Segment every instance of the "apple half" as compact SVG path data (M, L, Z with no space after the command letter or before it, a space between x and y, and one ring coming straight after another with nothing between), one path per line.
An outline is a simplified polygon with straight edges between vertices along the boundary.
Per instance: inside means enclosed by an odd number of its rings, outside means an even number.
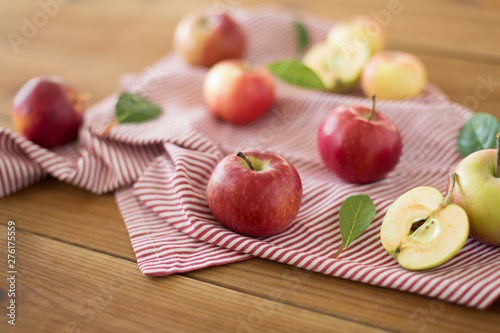
M340 92L353 88L360 79L361 73L370 56L370 51L369 46L363 43L355 46L350 44L343 44L336 46L332 46L325 42L321 42L311 47L305 55L303 59L303 63L314 71L322 81L326 90L334 92Z
M384 248L403 267L410 270L421 270L433 268L451 259L463 246L469 234L469 224L467 215L464 209L454 204L452 194L456 175L452 172L448 194L445 199L437 189L430 187L417 187L405 193L395 201L385 216L381 228L381 241Z

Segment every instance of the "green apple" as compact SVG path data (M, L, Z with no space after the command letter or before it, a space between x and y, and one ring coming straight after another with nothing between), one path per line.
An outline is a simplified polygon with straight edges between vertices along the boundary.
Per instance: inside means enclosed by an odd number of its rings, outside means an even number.
M452 173L448 194L445 199L437 189L430 187L417 187L405 193L395 201L388 211L384 218L381 229L381 241L383 246L398 262L403 267L410 270L421 270L433 268L451 259L463 246L469 234L469 226L467 214L460 206L454 204L452 195L455 182L455 174Z
M359 47L352 47L350 48L345 45L333 47L326 42L320 42L309 49L303 59L303 63L314 71L320 77L327 91L340 92L348 90L354 87L359 80L362 71L370 55L370 50L367 44L363 44Z
M500 162L500 148L496 149L486 149L474 152L466 157L456 166L455 171L457 175L457 185L454 190L453 195L456 203L464 208L468 215L470 223L470 231L472 236L476 239L484 243L497 246L500 246L500 172L498 166Z
M333 25L330 29L327 38L328 44L333 47L347 43L355 45L359 45L362 43L368 44L372 55L385 49L387 42L387 35L384 27L372 17L367 15L361 15L350 19L342 20Z

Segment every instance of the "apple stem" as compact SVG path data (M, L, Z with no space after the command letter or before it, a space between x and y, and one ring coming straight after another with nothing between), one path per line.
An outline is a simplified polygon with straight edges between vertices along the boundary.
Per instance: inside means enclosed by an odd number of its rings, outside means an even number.
M118 125L118 122L119 121L115 120L100 133L99 137L101 138L107 135L114 127Z
M374 93L372 96L372 108L368 118L369 121L372 121L374 116L376 96Z
M497 133L497 137L496 135L497 141L497 158L495 170L495 174L494 174L496 178L500 178L500 133Z
M424 223L419 226L411 235L408 240L409 241L417 237L418 234L432 223L433 223L433 217L436 215L444 208L448 205L453 203L454 199L453 198L453 193L456 181L456 172L450 172L449 174L450 180L447 194L445 198L437 208L433 211L430 214L426 219ZM408 243L406 242L399 247L401 248L403 247Z
M342 244L338 249L332 256L332 258L337 258L343 250L344 248Z
M454 172L450 172L449 175L450 180L449 183L448 192L445 198L438 209L437 208L438 211L450 204L452 204L454 200L453 197L453 193L456 181L456 173Z
M239 152L235 155L243 159L247 164L251 170L255 170L255 169L252 163L244 153L240 151L237 151Z

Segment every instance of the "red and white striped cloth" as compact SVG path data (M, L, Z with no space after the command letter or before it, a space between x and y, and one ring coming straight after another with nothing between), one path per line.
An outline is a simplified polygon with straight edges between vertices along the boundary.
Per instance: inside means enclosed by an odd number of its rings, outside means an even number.
M324 117L333 107L345 104L371 104L370 100L357 95L338 95L305 90L278 83L277 102L272 112L256 122L245 126L233 126L214 119L206 110L201 91L206 69L189 67L175 55L170 55L137 75L125 75L121 83L124 90L140 92L162 106L164 111L159 119L147 123L119 125L104 139L98 135L113 119L117 95L112 95L89 110L78 142L53 151L43 149L7 129L0 129L0 196L6 196L41 179L47 174L98 194L116 190L116 198L127 227L140 269L146 275L164 275L244 260L256 256L347 279L411 292L482 309L492 303L500 293L500 248L491 247L470 239L454 258L437 268L422 272L410 272L400 267L383 249L378 239L382 219L392 202L405 191L418 186L433 186L445 193L448 173L460 160L455 144L457 133L470 111L449 101L439 90L431 86L418 99L402 101L379 101L376 106L397 125L403 137L404 147L400 164L383 180L372 184L356 185L344 183L323 166L316 147L317 128ZM242 236L222 227L212 216L206 202L205 189L212 170L218 161L228 153L244 148L254 148L274 151L284 156L297 168L303 182L304 196L300 212L289 228L277 235L259 239ZM252 11L239 10L232 13L248 33L249 45L246 58L254 63L264 64L281 59L297 57L292 14L283 9L263 8ZM377 208L375 219L367 230L336 260L330 257L341 244L338 216L340 205L347 196L361 193L370 195ZM312 36L313 43L324 38L332 22L304 15L302 19Z

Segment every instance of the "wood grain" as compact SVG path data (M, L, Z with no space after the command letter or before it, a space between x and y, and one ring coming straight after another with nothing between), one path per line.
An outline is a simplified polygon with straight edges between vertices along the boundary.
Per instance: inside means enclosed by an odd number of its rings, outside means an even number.
M48 179L0 200L0 214L4 219L0 222L4 224L9 220L14 220L20 229L80 246L90 248L104 253L108 253L131 260L135 260L135 256L124 224L112 194L103 195L99 196L73 186L58 181L52 178Z
M376 328L281 303L176 275L165 278L148 278L141 275L134 263L18 230L16 236L16 256L18 260L16 283L16 296L17 309L16 330L32 333L34 328L39 332L142 332L150 330L156 332L187 332L198 331L227 332L231 331L244 332L254 331L265 332L290 331L299 332L328 332L333 326L340 331L359 332L382 332ZM10 328L5 320L0 320L0 330L5 333ZM0 286L3 295L8 288L6 279L1 279ZM0 237L0 248L7 248L6 237ZM0 226L0 234L5 236L7 231L5 226ZM4 297L1 304L4 309L9 299ZM2 272L7 269L2 261Z
M22 84L32 77L42 74L56 74L65 78L81 91L89 92L93 97L89 104L95 103L117 89L120 75L127 72L138 72L171 50L173 33L176 23L184 13L201 5L236 4L253 7L263 4L265 0L246 2L242 0L212 2L191 0L179 2L174 7L169 1L154 1L144 5L142 1L128 1L118 9L113 1L89 0L61 5L57 14L47 22L27 44L22 44L16 53L7 38L0 39L0 97L0 125L11 127L10 110L13 97ZM400 0L402 8L398 14L392 14L387 24L390 48L413 52L422 57L430 73L430 80L438 85L453 101L464 104L464 99L475 96L479 85L478 77L491 75L494 82L500 82L500 47L495 39L500 23L498 19L500 9L495 1L443 1L438 9L433 1L413 1ZM316 0L312 1L295 1L296 8L332 19L339 19L363 13L378 16L372 13L387 10L390 0L369 1L365 0L345 1ZM0 5L1 28L5 35L10 32L20 34L24 18L31 19L41 8L35 0L18 4L3 1ZM500 118L498 90L497 84L487 98L478 99L479 104L465 103L476 111L490 112ZM275 3L286 5L290 2L283 0ZM450 57L456 58L449 64Z
M485 311L479 311L411 294L362 284L309 272L266 260L258 259L161 278L147 278L140 274L127 232L112 195L97 196L50 178L0 201L0 247L5 248L5 225L9 219L14 219L19 230L19 324L15 332L73 332L214 331L246 331L249 318L254 324L262 318L262 324L249 327L255 332L377 331L427 332L464 331L496 332L500 324L500 300ZM60 74L81 91L92 93L91 105L118 89L119 78L123 73L139 71L171 51L174 26L186 12L200 6L233 6L255 7L269 1L220 0L144 1L79 0L60 5L56 14L15 52L6 36L10 32L21 33L24 18L31 20L42 9L38 0L0 2L0 64L0 126L12 127L9 110L15 93L31 77L43 74ZM399 0L401 11L385 17L389 36L389 47L416 53L428 67L430 80L444 91L452 101L466 105L474 111L490 112L500 119L500 47L498 40L500 4L493 0ZM274 3L297 8L320 16L337 19L364 13L375 15L386 14L394 0L279 0ZM0 278L0 302L4 308L6 280ZM0 332L11 330L2 319ZM6 271L5 261L0 261L0 270Z
M447 331L451 329L458 332L480 329L484 331L494 331L500 324L500 311L493 309L479 311L403 292L370 286L307 271L261 259L253 259L249 261L191 272L182 276L270 300L277 300L281 303L302 308L311 309L317 312L390 330L410 332L420 332L423 326L434 331ZM117 210L111 211L110 206L111 196L96 196L49 178L43 182L3 199L6 204L0 207L0 215L18 216L24 211L29 211L30 218L23 220L16 219L17 226L23 230L59 240L63 242L86 247L92 250L135 262L135 258L122 221ZM70 203L78 202L78 206L66 206L56 214L49 214L50 208L65 201ZM19 209L13 211L11 207L17 202L23 202ZM91 223L81 223L82 219ZM358 311L361 303L363 311ZM76 220L75 215L83 218Z

